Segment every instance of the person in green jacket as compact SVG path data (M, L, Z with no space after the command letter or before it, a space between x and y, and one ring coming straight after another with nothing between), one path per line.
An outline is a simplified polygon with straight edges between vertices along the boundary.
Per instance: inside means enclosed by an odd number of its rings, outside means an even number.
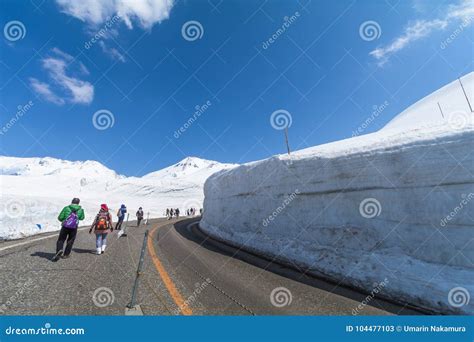
M63 208L58 217L58 219L61 223L61 228L57 242L56 247L56 253L54 257L53 256L53 261L57 261L60 257L65 258L69 257L77 234L77 230L80 220L84 220L85 216L84 211L80 205L79 206L80 200L79 198L74 198L71 203L71 204ZM65 241L67 246L62 254Z

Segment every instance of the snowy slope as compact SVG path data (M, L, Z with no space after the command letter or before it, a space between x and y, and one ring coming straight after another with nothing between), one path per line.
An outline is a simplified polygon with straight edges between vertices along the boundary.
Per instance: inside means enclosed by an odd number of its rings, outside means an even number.
M222 164L197 158L187 158L180 162L163 170L139 178L122 176L95 161L68 161L51 158L20 158L0 156L0 188L1 192L0 223L0 239L10 239L58 229L57 215L60 209L69 203L73 197L79 197L86 212L86 224L90 223L101 203L106 203L115 211L123 203L127 205L132 218L139 206L143 207L146 212L150 212L151 217L163 216L163 212L167 207L180 208L182 212L191 207L202 208L204 182L213 172L234 166L229 164Z
M452 126L461 126L467 121L472 120L471 110L474 105L474 71L452 82L422 99L408 108L389 122L382 130L393 129L408 129L416 126L448 123Z
M474 295L474 224L472 216L474 205L474 134L473 113L466 111L465 97L456 97L458 104L452 103L452 109L464 108L463 114L466 120L454 122L450 120L431 120L426 114L433 102L452 97L452 87L448 86L424 99L392 121L388 126L376 133L314 147L292 153L291 158L285 155L243 165L228 171L219 172L210 177L205 185L204 216L200 226L210 234L268 255L307 268L312 272L332 279L337 282L371 292L377 284L387 279L381 292L388 297L446 313L474 313L474 301L455 305L459 297L453 295L461 286L463 293ZM465 78L466 88L472 89L472 74Z

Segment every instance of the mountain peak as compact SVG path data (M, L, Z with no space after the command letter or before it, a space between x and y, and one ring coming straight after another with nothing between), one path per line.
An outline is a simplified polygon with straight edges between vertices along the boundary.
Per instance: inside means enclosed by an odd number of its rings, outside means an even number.
M99 162L90 160L84 161L72 161L64 160L48 157L35 157L25 158L0 156L0 174L5 175L22 176L20 175L31 176L66 175L69 176L83 175L84 176L95 177L99 176L113 178L119 177L116 173Z
M173 166L187 168L187 167L196 168L200 168L208 166L214 164L218 164L218 162L199 158L198 157L188 156Z
M155 172L150 173L144 176L144 178L159 178L164 179L189 178L190 180L206 178L213 173L233 166L232 164L223 164L216 161L208 160L193 156L189 156L171 166Z

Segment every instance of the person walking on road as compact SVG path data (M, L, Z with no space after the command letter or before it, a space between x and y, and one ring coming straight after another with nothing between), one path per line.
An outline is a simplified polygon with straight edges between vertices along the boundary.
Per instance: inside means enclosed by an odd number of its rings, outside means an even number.
M115 230L121 230L121 227L125 217L126 212L127 214L127 209L125 205L123 204L122 204L117 213L118 221L115 227Z
M139 227L141 222L142 221L144 216L144 211L143 213L142 207L139 207L138 211L136 212L137 222L137 227Z
M80 200L79 198L74 198L71 203L71 204L63 208L58 217L58 219L61 223L61 228L58 239L56 245L56 253L52 260L54 261L58 261L60 257L65 258L69 258L77 233L77 229L79 225L79 221L84 220L85 216L84 211L80 205L79 206ZM63 253L64 244L66 241L66 246Z
M179 208L176 208L174 212L175 212L175 214L176 218L179 218L179 214L180 214Z
M106 248L108 231L113 232L112 216L109 212L109 208L106 204L102 204L99 212L96 216L94 221L89 231L89 235L93 230L96 235L96 254L99 255L104 253Z

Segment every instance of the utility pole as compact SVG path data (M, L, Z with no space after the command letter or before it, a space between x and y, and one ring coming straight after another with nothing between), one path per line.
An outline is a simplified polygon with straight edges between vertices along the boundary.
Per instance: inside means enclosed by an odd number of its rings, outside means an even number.
M287 149L288 155L290 155L290 150L288 138L288 127L285 127L285 137Z
M444 115L439 102L437 102L439 109L444 120Z

